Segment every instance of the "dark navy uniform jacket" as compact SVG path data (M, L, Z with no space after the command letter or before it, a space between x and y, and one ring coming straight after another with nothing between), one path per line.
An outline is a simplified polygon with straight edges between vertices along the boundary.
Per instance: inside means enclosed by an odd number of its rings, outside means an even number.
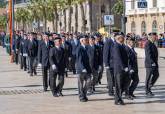
M80 44L79 40L77 38L75 43L74 39L73 39L71 40L70 41L72 48L72 55L75 56L76 56L76 51L78 47Z
M113 58L114 62L114 74L122 73L127 66L128 68L128 57L127 52L125 48L125 45L122 45L116 42L115 42L114 46L113 50L114 48L113 54L114 54Z
M134 49L135 48L133 48L126 46L126 48L128 55L128 66L129 70L135 70L133 71L138 72L138 67L137 54Z
M99 70L98 69L100 65L101 67L102 63L101 50L102 49L98 47L100 46L95 45L91 46L89 45L87 50L89 58L90 65L91 69Z
M59 73L63 74L65 71L66 66L65 61L65 53L63 48L62 47L56 48L58 47L54 47L50 49L49 56L49 61L51 66L54 65L56 65L56 69L57 67L56 72Z
M158 52L157 48L155 44L148 40L145 46L145 67L147 68L151 68L152 66L152 64L156 64L156 67L158 67Z
M29 39L28 46L28 56L31 57L37 57L38 53L38 41L34 39L31 41Z
M106 67L114 68L112 67L114 67L113 58L113 50L114 44L115 42L111 39L107 39L105 43L104 44L103 54L103 58L105 66Z
M50 49L54 47L54 42L50 41L48 41L47 46L45 42L46 41L41 40L43 41L40 41L40 43L38 47L38 60L40 64L41 62L42 66L48 67L49 65L49 53Z
M78 74L83 73L81 72L85 69L87 72L88 73L89 73L90 75L91 71L90 65L89 58L87 51L87 46L86 49L81 45L77 48L76 57L76 69Z
M20 52L23 56L23 54L28 54L28 39L21 39L20 44Z

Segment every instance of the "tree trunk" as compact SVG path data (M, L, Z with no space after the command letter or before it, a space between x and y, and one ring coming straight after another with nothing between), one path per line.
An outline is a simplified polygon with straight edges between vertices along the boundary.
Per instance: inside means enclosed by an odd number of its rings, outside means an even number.
M92 0L89 0L89 14L90 20L89 18L90 23L89 21L90 25L90 33L93 32L93 27L92 24L93 26L92 21L92 16L93 18L92 12L93 14L92 9Z
M66 10L64 10L64 29L66 33L66 25L67 27L66 18Z
M69 13L68 26L68 32L71 32L71 21L72 23L71 19L71 15L72 11L71 13L72 8L71 5L69 9Z
M55 22L54 17L52 21L53 28L53 32L57 31L56 30L56 29L55 25L56 27Z
M44 32L48 31L47 30L47 21L44 17Z
M81 14L82 20L82 32L85 33L86 29L85 31L86 27L86 23L85 22L86 18L85 17L85 13L83 3L80 3Z
M59 31L58 30L58 17L57 8L55 8L55 32Z
M78 32L78 5L76 3L75 8L75 32Z
M22 21L22 26L23 24L22 28L23 32L25 28L25 23L26 22Z

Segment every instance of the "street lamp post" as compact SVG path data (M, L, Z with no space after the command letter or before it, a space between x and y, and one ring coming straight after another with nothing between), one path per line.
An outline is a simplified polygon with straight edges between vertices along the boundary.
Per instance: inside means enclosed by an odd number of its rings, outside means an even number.
M123 9L122 22L122 32L126 33L126 25L125 20L126 14L125 16L126 8L126 2L127 1L123 0Z

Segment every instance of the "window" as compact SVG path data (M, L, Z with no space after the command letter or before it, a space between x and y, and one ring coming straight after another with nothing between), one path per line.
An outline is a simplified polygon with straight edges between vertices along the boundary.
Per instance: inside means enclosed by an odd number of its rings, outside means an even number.
M145 33L144 32L146 33L146 24L144 20L141 25L141 33Z
M134 20L131 24L131 32L134 33L136 32L136 26Z
M135 0L132 0L131 3L131 9L135 9Z
M153 0L153 7L157 7L157 0Z
M157 32L157 21L155 19L152 24L152 32Z

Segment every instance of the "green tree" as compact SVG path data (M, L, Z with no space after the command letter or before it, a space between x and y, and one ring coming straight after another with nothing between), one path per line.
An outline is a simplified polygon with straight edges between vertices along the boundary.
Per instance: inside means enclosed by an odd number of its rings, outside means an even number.
M5 15L1 15L0 18L0 26L4 28L6 28L7 24L7 17Z
M59 16L58 12L62 11L65 7L66 5L65 6L66 2L65 0L48 0L48 18L46 18L50 21L52 21L53 25L53 29L56 33L57 32L58 24Z
M28 24L29 17L30 13L28 10L29 9L23 8L18 8L15 13L15 19L19 24L21 21L22 25L22 29L24 30L26 24Z
M123 0L117 0L117 1L112 8L112 11L114 14L121 15L123 14L124 7L123 2Z
M0 0L0 8L5 8L7 3L5 0Z

